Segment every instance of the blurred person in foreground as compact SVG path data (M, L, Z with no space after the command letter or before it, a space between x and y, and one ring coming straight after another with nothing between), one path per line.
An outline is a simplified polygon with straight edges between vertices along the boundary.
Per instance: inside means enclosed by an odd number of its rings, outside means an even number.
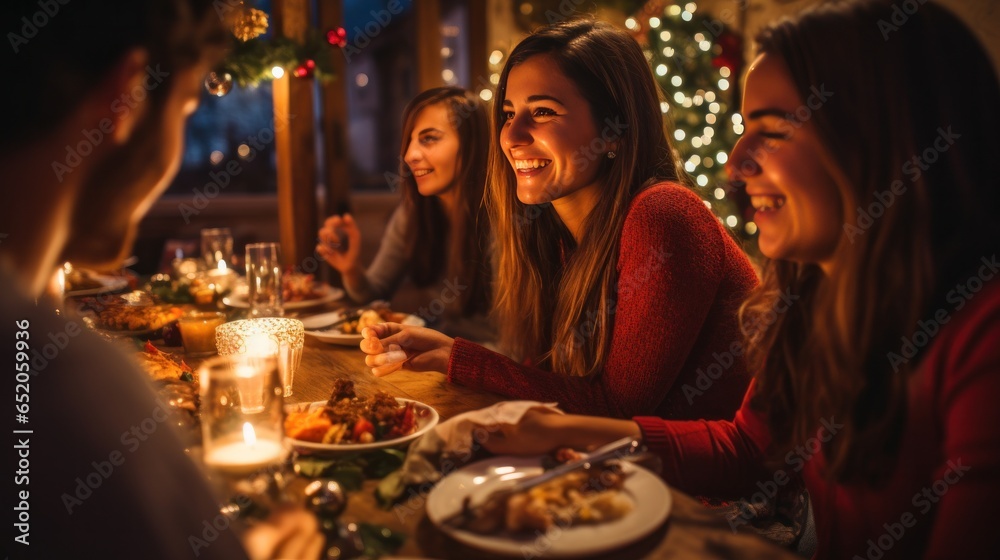
M30 363L30 381L16 391L27 421L14 427L32 432L15 435L15 463L25 457L31 465L15 484L15 504L26 502L30 522L23 532L16 528L8 550L14 557L65 558L82 555L92 558L318 558L324 543L314 518L302 508L277 509L267 519L240 534L220 515L218 505L198 467L186 455L145 375L122 353L39 299L58 264L67 259L81 266L116 268L130 249L140 218L173 179L181 156L185 121L198 105L204 76L221 58L227 43L221 18L208 0L111 1L105 2L55 2L19 1L4 3L3 19L10 43L4 55L4 71L18 79L7 91L7 125L0 141L0 169L5 197L0 211L0 291L6 364L22 373ZM17 341L27 341L29 361L13 352Z

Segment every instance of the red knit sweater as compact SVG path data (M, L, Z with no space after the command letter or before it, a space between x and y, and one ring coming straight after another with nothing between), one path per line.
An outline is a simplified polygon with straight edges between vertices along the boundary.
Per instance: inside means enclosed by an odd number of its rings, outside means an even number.
M761 475L760 459L770 440L763 415L748 406L750 391L734 421L703 421L673 422L647 417L634 418L642 427L647 445L663 456L665 480L689 492L714 496L736 492L765 492L800 471L812 498L818 538L818 558L996 558L996 526L1000 492L1000 278L985 282L985 288L966 302L956 292L955 308L937 312L934 320L946 323L935 336L931 320L925 322L931 343L910 382L906 424L896 466L887 483L881 487L827 482L822 476L823 454L814 447L793 451L784 457L785 470ZM1000 276L994 257L982 275ZM835 433L837 419L828 419L826 433ZM916 334L910 340L923 345L926 339Z
M618 295L610 351L602 373L588 378L569 376L523 365L468 341L456 339L449 363L448 378L453 382L518 398L557 402L568 412L618 417L649 414L678 419L731 418L741 401L750 378L744 366L736 315L739 304L758 283L750 262L702 201L686 187L662 182L643 190L632 199L621 235L618 264Z

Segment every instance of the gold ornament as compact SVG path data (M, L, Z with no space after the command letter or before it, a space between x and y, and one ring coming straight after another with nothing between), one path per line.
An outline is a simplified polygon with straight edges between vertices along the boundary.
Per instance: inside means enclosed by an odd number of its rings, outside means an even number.
M241 6L241 12L236 14L231 23L231 28L233 35L241 41L245 42L259 36L267 31L268 27L268 15L263 11L258 9Z

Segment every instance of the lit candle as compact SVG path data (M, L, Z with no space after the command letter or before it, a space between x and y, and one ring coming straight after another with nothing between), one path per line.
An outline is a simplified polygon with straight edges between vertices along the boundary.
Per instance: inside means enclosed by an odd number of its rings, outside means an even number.
M259 439L251 422L244 422L243 427L243 438L239 440L219 444L208 451L204 459L207 466L220 471L235 475L246 475L267 467L281 462L286 455L286 451L279 441L272 439Z
M235 272L228 269L225 260L220 260L216 269L208 270L208 279L215 284L216 291L220 294L228 293L231 289L236 277Z

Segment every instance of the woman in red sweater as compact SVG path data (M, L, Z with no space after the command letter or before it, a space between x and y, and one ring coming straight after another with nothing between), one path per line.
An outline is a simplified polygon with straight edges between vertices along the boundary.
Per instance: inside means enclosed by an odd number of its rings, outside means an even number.
M738 408L749 379L743 362L736 311L758 280L746 257L698 196L680 185L663 123L658 89L638 44L629 35L601 22L577 21L545 27L520 43L511 54L501 75L492 117L498 136L491 150L488 207L498 245L496 304L502 349L514 360L461 339L452 339L434 331L389 324L366 331L362 346L376 375L385 375L405 366L414 370L447 370L450 381L519 398L557 401L569 411L624 417L645 413L680 419L727 418Z
M670 421L642 416L630 421L534 413L484 443L495 452L537 453L563 444L584 448L640 431L649 447L663 456L665 480L688 492L721 497L748 496L755 501L771 497L796 476L803 476L814 507L820 558L995 558L995 512L1000 499L1000 277L1000 190L991 158L1000 150L1000 89L992 64L969 31L951 13L927 3L900 25L889 1L866 1L825 7L765 30L758 39L761 49L746 78L743 106L747 129L730 157L730 171L745 183L755 209L762 253L770 257L760 289L746 302L744 317L765 313L786 288L801 298L767 330L748 341L748 361L759 373L734 421Z

